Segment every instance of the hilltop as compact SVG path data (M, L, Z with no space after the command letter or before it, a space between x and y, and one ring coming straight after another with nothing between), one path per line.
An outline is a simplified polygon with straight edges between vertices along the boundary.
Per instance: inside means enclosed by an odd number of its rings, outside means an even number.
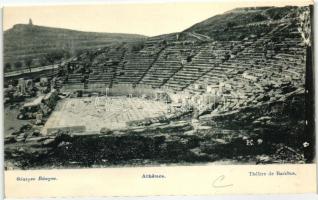
M219 15L214 16L196 24L187 29L183 31L183 34L194 33L201 34L210 38L214 40L241 40L248 36L252 34L258 36L263 35L267 33L272 30L276 26L283 21L296 17L298 11L298 7L292 6L288 6L286 7L254 7L238 8L231 10Z
M41 65L45 64L43 60L48 54L52 53L57 54L62 52L62 56L73 56L84 49L98 48L106 45L112 43L141 40L147 37L145 36L134 34L110 33L106 33L86 32L67 29L41 26L30 24L16 24L10 29L4 31L4 59L6 63L10 63L11 67L8 67L9 64L5 65L12 70L14 69L16 64L19 68L18 61L20 64L20 68L25 68L25 63L28 60L32 60L32 65Z

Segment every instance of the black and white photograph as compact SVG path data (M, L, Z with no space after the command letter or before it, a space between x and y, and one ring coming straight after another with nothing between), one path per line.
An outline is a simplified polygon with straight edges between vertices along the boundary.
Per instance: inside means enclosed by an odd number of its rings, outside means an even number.
M143 167L153 166L242 165L306 164L315 162L314 92L313 21L313 5L242 6L238 4L223 4L211 7L198 3L191 6L176 3L160 5L156 10L148 4L130 4L62 6L4 7L3 20L4 149L4 160L5 170L16 170Z

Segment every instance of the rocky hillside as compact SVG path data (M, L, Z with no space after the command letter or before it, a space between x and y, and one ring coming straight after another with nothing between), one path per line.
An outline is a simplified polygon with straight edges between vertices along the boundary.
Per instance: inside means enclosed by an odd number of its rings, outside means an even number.
M110 33L105 33L85 32L66 29L46 27L29 24L16 24L11 29L4 31L4 56L5 66L7 71L14 70L18 70L27 67L26 65L30 65L34 66L37 65L50 64L45 62L46 55L51 54L50 57L67 56L73 56L81 50L101 47L111 43L118 42L131 41L143 39L145 38L145 36L132 34ZM53 62L49 60L48 62Z
M241 40L248 36L252 34L258 36L264 35L269 32L274 28L280 23L289 19L298 17L297 12L300 8L292 6L288 6L286 7L259 7L239 8L231 10L223 14L217 15L210 18L202 22L196 24L185 30L184 33L188 34L190 33L195 34L202 35L215 40Z

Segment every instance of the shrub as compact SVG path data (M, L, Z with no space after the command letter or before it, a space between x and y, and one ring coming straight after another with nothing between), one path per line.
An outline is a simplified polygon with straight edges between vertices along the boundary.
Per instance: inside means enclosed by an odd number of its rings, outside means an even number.
M22 62L18 61L14 63L14 67L17 69L19 69L23 66Z

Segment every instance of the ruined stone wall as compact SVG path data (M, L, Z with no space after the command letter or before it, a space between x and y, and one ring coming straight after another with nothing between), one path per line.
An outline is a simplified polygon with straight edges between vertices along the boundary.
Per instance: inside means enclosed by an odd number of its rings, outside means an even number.
M301 34L303 39L303 41L307 46L311 46L312 40L312 34L311 29L312 31L311 23L312 25L313 9L310 7L300 7L299 9L298 7L297 13L300 25L300 26L298 29L298 30Z

